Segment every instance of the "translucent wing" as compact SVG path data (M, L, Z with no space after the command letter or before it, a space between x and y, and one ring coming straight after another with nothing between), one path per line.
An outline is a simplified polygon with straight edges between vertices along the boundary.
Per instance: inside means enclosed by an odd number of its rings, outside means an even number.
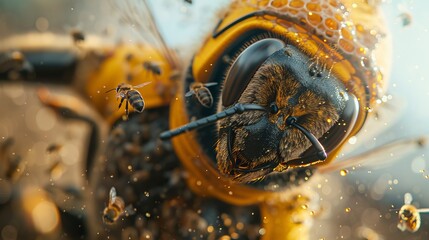
M413 199L412 195L409 193L405 193L404 198L404 204L409 205L410 205Z
M185 97L189 97L195 94L195 91L193 90L188 91L185 95Z
M119 13L119 18L121 23L134 30L134 32L138 34L143 41L149 44L153 45L161 51L163 55L166 59L171 67L176 70L180 70L181 66L180 62L177 58L176 53L169 48L168 47L164 39L160 33L157 26L151 11L146 1L147 0L110 0L109 2L112 8L115 13Z
M152 82L146 82L141 84L140 84L136 86L133 86L133 88L140 88L145 86L151 83Z
M327 173L344 169L351 167L358 167L363 165L375 167L381 167L394 161L401 159L405 156L408 156L415 152L423 147L428 138L427 136L422 136L420 137L416 137L404 139L400 139L392 141L385 143L359 154L344 158L341 158L332 163L326 165L320 166L318 170L322 173Z
M109 195L109 204L113 204L115 202L117 194L116 195L116 190L113 186L110 190Z
M213 82L209 83L204 84L205 87L209 87L217 85L219 83Z
M429 208L425 208L421 209L418 209L418 212L421 213L429 213Z
M397 97L393 97L390 95L386 95L379 100L375 109L371 112L369 114L364 125L358 134L351 139L348 144L347 142L342 150L342 152L345 156L350 155L356 155L360 151L365 151L369 148L368 145L375 144L375 139L379 136L383 135L383 133L388 131L395 123L397 123L405 109L405 101L403 101Z

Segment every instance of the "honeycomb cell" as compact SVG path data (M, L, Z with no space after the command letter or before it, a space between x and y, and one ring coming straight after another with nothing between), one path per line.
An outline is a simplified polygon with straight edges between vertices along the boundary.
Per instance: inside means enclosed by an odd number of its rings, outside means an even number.
M325 21L325 25L329 28L327 29L333 30L337 30L339 29L338 22L331 18L327 18Z
M307 5L306 6L309 11L316 12L321 12L322 9L320 5L319 4L311 3L307 3Z
M300 0L292 0L289 5L290 7L295 8L302 8L304 6L304 2Z
M313 25L317 25L321 23L322 21L322 17L318 14L310 12L309 11L307 18L308 22Z
M351 44L351 42L344 39L340 39L339 42L339 44L344 51L351 53L353 52L355 48L353 44L352 42Z
M285 6L287 6L288 2L288 0L274 0L271 2L271 6L277 8L281 8Z
M346 28L342 27L344 28L341 28L341 36L346 39L349 40L353 40L354 38L354 37L350 31Z

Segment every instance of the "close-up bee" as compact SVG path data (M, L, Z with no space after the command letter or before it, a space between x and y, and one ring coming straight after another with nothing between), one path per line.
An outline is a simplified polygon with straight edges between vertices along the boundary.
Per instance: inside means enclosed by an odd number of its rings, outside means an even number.
M405 231L406 230L410 232L414 232L418 231L421 225L421 220L420 213L428 213L429 209L419 209L413 205L411 204L413 199L411 194L407 192L404 196L404 204L401 208L398 213L398 219L399 221L397 226L401 231Z
M262 0L186 1L161 0L111 0L107 2L54 3L56 11L46 11L48 3L33 3L21 8L12 3L1 3L5 17L0 18L1 56L17 50L33 69L32 78L1 75L0 101L5 103L1 110L10 114L0 117L0 137L18 142L12 149L6 140L0 151L8 167L18 155L23 166L13 167L17 180L0 183L0 187L7 186L7 197L0 196L0 233L11 239L144 239L324 239L389 238L397 236L388 229L406 230L421 237L428 236L429 232L416 230L427 222L418 214L427 210L411 206L411 193L418 199L424 199L424 183L405 182L417 176L405 171L419 172L425 168L427 129L417 122L427 114L418 110L422 101L425 74L413 59L397 63L410 54L393 55L400 34L394 31L413 31L423 17L413 14L413 25L391 29L390 21L399 15L390 10L394 4L377 1L327 0L266 1ZM28 188L41 190L51 211L42 212L32 197L24 200ZM399 214L399 225L387 208L396 203L404 188L410 188ZM48 228L40 228L38 218L54 218ZM6 219L11 208L24 210L10 219ZM23 228L16 224L26 218L31 219ZM79 26L79 30L71 33L66 26ZM412 90L410 94L402 101L400 93ZM22 26L15 19L24 15ZM125 116L120 109L124 104Z
M217 85L217 83L210 83L204 84L197 82L190 84L190 89L185 95L185 97L188 97L195 96L201 105L207 108L208 108L212 107L213 103L213 98L211 93L209 89L207 88L209 87Z
M140 113L144 110L145 106L145 103L143 98L139 91L135 89L137 88L141 88L149 84L150 84L150 82L146 82L136 86L133 86L129 84L123 83L119 84L116 88L106 91L106 93L110 92L111 91L116 91L116 98L121 100L120 101L118 108L119 110L125 100L125 113L127 118L129 113L128 105L132 106L134 110Z
M108 224L112 224L116 222L124 213L125 209L125 205L124 201L121 197L117 196L116 190L113 186L110 190L109 194L108 203L103 212L103 216L102 218L104 223Z

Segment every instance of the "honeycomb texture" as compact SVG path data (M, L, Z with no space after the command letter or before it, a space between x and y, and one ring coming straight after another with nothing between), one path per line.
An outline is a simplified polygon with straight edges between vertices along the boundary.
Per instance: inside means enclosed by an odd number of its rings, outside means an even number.
M368 97L372 103L382 93L383 77L379 69L376 65L373 52L383 35L379 29L367 29L362 23L354 22L350 17L350 13L346 7L340 1L332 0L238 0L234 2L235 7L239 8L244 6L251 7L256 11L264 10L273 13L262 17L285 28L290 32L294 32L308 36L308 39L302 39L302 45L307 41L312 41L315 35L322 41L339 53L352 64L356 71L351 73L351 80L358 78L361 80L356 83L350 83L350 85L357 84L364 84L369 90ZM322 57L332 57L333 53L327 55ZM359 6L353 3L351 8Z

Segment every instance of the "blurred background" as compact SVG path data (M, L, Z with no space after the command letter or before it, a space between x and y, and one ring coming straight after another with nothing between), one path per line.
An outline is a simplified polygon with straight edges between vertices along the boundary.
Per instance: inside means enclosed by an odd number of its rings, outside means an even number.
M74 192L85 189L89 179L83 163L88 156L88 137L93 131L88 121L64 118L40 103L38 96L40 87L47 86L52 93L64 96L95 119L101 118L70 86L72 76L66 74L59 79L53 78L59 74L45 70L42 74L45 80L40 82L14 80L14 76L0 75L0 159L2 178L0 182L0 205L16 195L25 204L27 190L14 194L13 185L47 187L48 191ZM429 147L410 151L405 145L404 148L389 149L386 153L368 157L367 165L353 169L348 167L346 176L341 176L340 171L324 174L322 183L317 187L324 212L315 220L311 239L395 239L429 239L429 215L421 214L422 225L416 233L402 232L397 229L397 211L404 202L404 194L408 192L413 196L413 204L420 208L429 208L429 168L428 163ZM75 59L83 53L82 49L108 48L119 42L139 42L142 37L136 26L123 27L120 17L105 1L64 0L60 1L49 0L15 1L0 0L0 51L5 55L18 48L43 51L55 49L61 53L58 62L43 61L43 56L37 55L42 65L59 67L65 71L75 64ZM380 1L393 42L392 66L388 89L389 101L382 106L375 127L368 126L356 140L350 143L344 157L359 153L395 139L411 138L429 134L427 105L429 97L429 63L426 59L429 54L429 28L428 1L396 1ZM192 4L178 0L153 0L149 2L162 33L169 45L185 57L190 57L216 23L218 11L225 7L229 1L194 0ZM37 228L41 231L56 231L60 212L50 205L52 199L41 203L41 211L51 213L53 217ZM0 238L5 239L15 239L19 230L12 225L0 225ZM69 201L77 205L64 207L84 213L89 207L76 201ZM76 39L71 38L70 33L85 33L85 41L76 48ZM14 174L3 173L6 168L5 159L16 165ZM2 209L0 216L2 222L12 214L22 214L15 211ZM106 140L105 126L101 125L100 136L102 143ZM38 215L35 211L31 216L36 219Z

